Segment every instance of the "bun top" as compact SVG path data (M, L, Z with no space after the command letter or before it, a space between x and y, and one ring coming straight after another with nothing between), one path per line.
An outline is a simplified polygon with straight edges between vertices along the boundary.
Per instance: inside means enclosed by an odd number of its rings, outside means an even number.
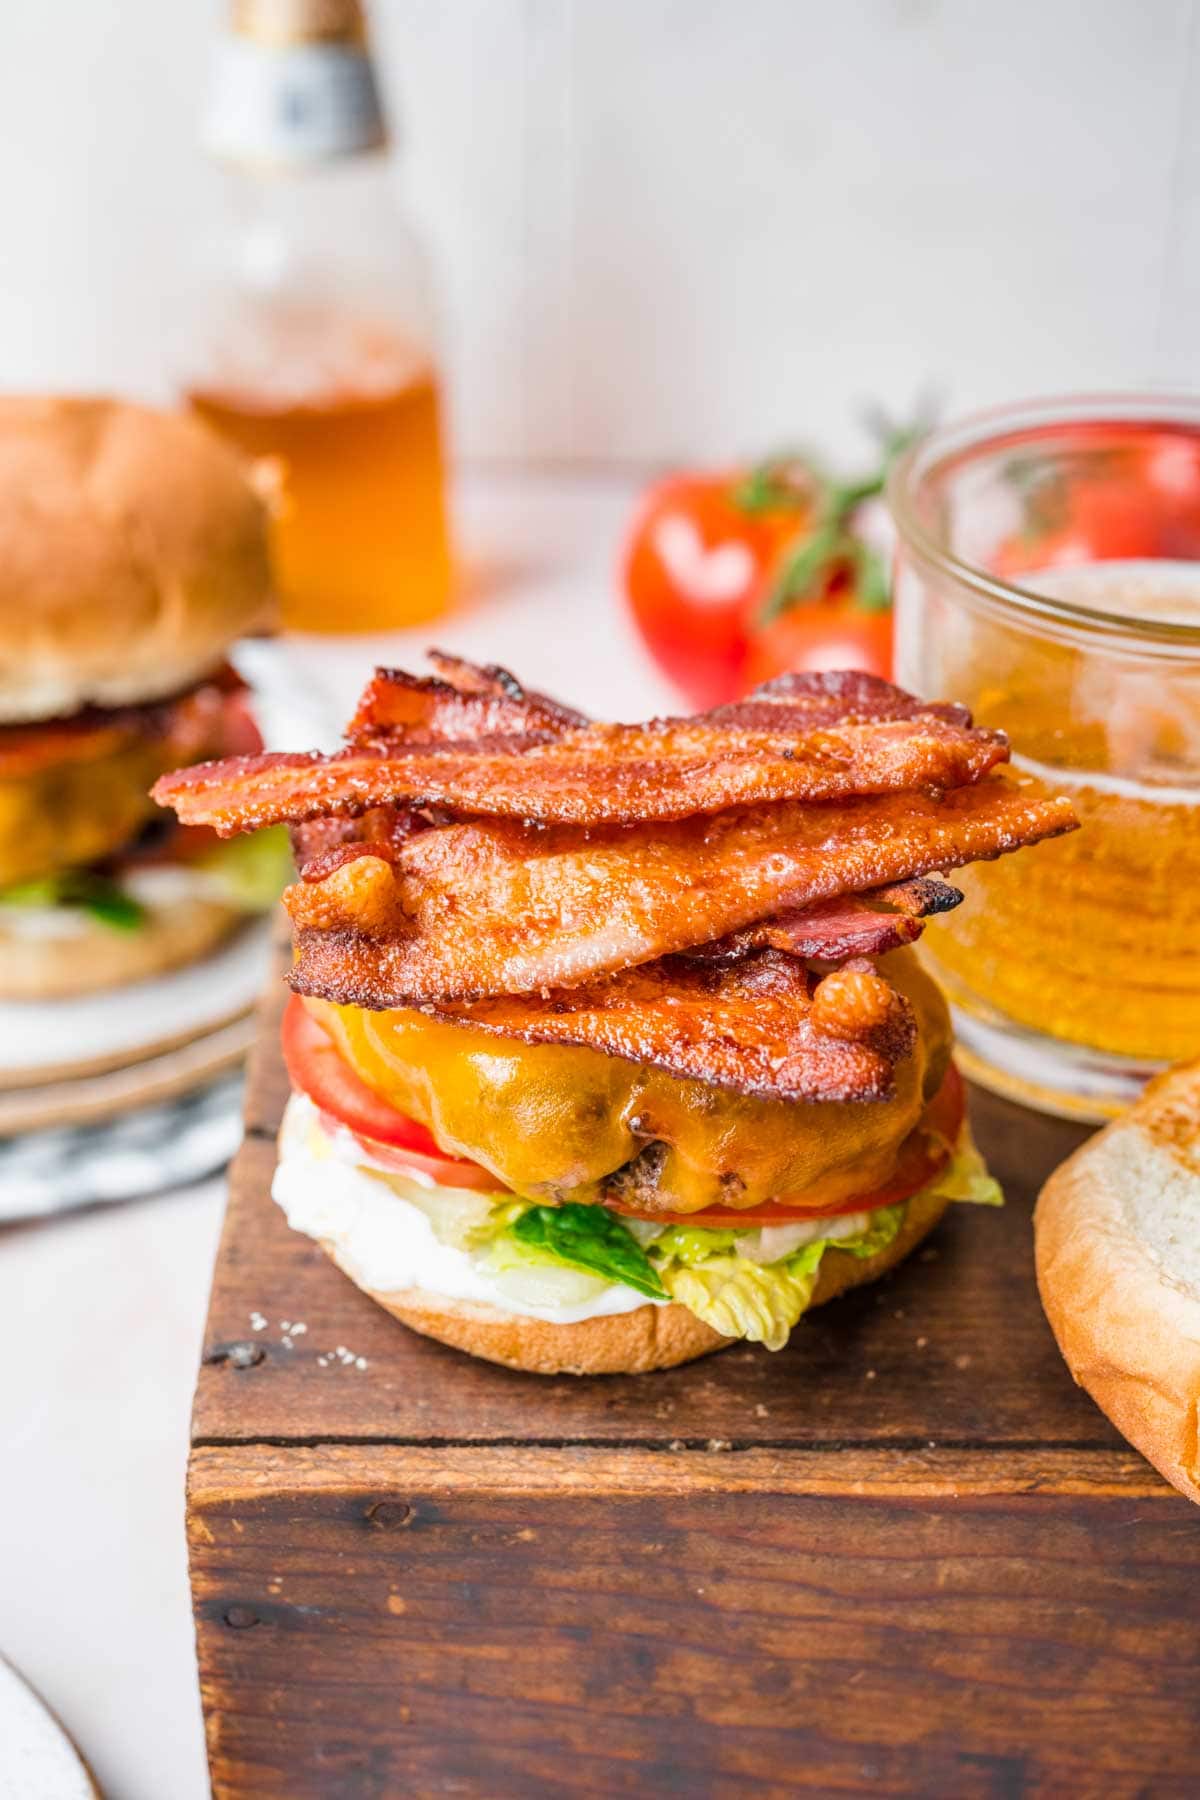
M1039 1199L1035 1219L1038 1282L1046 1312L1071 1372L1124 1434L1180 1490L1200 1502L1200 1154L1200 1062L1178 1067L1152 1083L1131 1111L1087 1142L1051 1176Z
M234 638L267 622L272 612L265 511L238 457L207 428L189 417L100 398L0 397L0 723L68 715L86 705L117 706L156 700L191 684L218 664Z

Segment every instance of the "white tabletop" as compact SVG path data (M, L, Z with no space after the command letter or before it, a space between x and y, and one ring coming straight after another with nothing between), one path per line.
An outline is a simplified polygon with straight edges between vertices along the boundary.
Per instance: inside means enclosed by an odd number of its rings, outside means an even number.
M103 1791L122 1800L197 1800L208 1793L193 1648L183 1526L183 1491L190 1404L224 1187L215 1180L167 1197L0 1231L0 1648L39 1690L89 1757ZM635 484L616 480L475 478L464 484L457 515L470 589L457 615L433 627L383 638L297 641L288 652L332 733L375 659L413 667L429 642L513 666L521 677L603 716L637 718L671 706L671 695L644 658L616 600L615 558Z

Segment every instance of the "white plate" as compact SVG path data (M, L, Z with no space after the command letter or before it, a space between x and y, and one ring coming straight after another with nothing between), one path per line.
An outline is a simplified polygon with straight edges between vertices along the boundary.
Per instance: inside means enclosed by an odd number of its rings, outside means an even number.
M15 1084L82 1074L91 1069L118 1064L200 1035L248 1010L265 980L269 964L271 921L255 920L215 954L176 972L115 990L73 999L33 1002L0 1002L0 1083L6 1075Z
M96 1800L98 1792L75 1746L48 1708L11 1665L0 1656L0 1800Z

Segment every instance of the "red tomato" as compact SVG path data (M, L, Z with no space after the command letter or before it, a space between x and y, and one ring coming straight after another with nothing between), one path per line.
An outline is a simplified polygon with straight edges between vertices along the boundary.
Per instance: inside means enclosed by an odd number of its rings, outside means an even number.
M476 1163L445 1154L427 1129L392 1106L367 1086L346 1063L326 1031L304 1005L300 996L292 995L285 1010L281 1035L284 1059L292 1085L311 1100L319 1111L349 1129L373 1155L399 1169L417 1169L445 1185L495 1189L501 1184Z
M852 605L826 604L800 606L781 614L751 639L743 670L746 691L784 672L829 669L860 669L889 679L892 673L893 617L891 610L863 611Z
M502 1182L489 1171L476 1163L443 1155L428 1155L382 1143L359 1132L352 1132L353 1136L370 1158L383 1167L408 1176L427 1177L442 1186L486 1192L502 1196L506 1191ZM325 1123L340 1124L334 1115L322 1112Z
M778 487L778 501L750 509L739 499L748 471L676 475L657 484L645 496L631 530L624 554L624 582L631 610L653 658L698 710L731 700L744 690L742 671L748 619L754 614L784 549L804 531L811 512L810 502L798 486L791 495Z
M959 1134L965 1111L965 1092L961 1076L952 1062L938 1092L925 1111L917 1129L904 1141L891 1182L876 1191L817 1208L783 1202L745 1211L715 1206L688 1214L652 1214L610 1201L609 1208L627 1216L651 1219L656 1223L702 1226L771 1226L878 1209L906 1199L926 1185L947 1162ZM928 1134L934 1134L935 1143L931 1149Z

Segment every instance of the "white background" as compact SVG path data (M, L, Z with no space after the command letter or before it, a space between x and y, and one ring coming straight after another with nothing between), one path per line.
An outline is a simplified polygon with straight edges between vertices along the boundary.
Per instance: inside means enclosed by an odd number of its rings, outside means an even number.
M386 86L402 129L404 185L440 253L459 452L478 459L634 462L729 454L807 438L842 445L862 400L904 407L931 380L954 408L1052 390L1200 379L1200 41L1196 0L597 0L376 0L376 35ZM79 383L163 392L163 312L171 274L212 190L194 132L219 0L44 0L5 9L0 92L0 386Z

